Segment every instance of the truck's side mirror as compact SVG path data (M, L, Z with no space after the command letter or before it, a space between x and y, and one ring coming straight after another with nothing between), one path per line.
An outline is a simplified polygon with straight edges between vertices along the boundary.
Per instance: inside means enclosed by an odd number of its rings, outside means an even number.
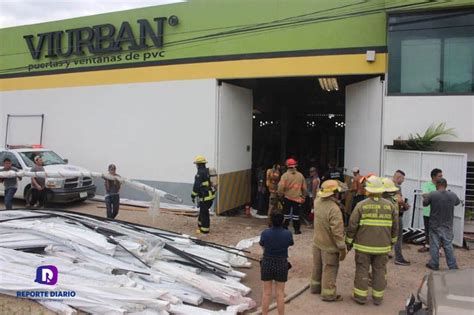
M65 162L63 163L68 164L69 162L70 161L66 158L62 160Z

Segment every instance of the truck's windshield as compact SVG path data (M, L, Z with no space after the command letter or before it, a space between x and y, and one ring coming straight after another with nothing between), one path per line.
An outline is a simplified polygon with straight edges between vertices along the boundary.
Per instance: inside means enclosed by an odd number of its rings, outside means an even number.
M23 160L28 167L30 167L34 166L34 157L38 155L40 155L43 161L43 165L48 166L46 165L66 164L64 160L54 152L52 151L33 151L29 152L19 152L20 155Z

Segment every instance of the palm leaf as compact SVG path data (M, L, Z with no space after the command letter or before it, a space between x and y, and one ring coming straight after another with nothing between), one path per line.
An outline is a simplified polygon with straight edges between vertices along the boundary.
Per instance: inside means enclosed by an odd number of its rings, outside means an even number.
M455 128L446 128L446 123L439 123L438 125L432 124L426 129L423 135L417 133L414 135L410 134L408 138L408 146L413 149L420 150L429 150L433 148L435 140L442 136L451 136L456 137Z

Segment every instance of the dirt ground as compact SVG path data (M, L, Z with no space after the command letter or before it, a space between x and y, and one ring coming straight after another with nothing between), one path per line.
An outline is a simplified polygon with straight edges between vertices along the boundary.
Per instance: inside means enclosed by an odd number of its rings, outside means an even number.
M355 267L353 250L348 254L346 259L341 263L337 283L337 290L344 298L343 302L333 303L322 302L320 296L310 294L309 289L286 305L286 314L353 314L396 314L404 307L405 301L411 293L416 291L424 274L429 271L424 266L428 259L428 253L421 254L417 252L418 246L410 245L404 245L403 249L405 257L413 263L406 267L395 265L391 260L388 265L388 285L385 291L385 298L382 306L376 306L369 302L363 306L355 304L350 298L353 285L353 280ZM266 227L266 220L250 218L243 216L222 217L211 217L211 233L207 235L196 235L200 238L211 241L234 246L241 240L259 235ZM294 235L295 245L289 249L290 260L293 266L289 273L289 280L286 286L286 294L290 294L308 283L311 272L312 264L311 244L313 229L308 226L303 226L301 235ZM196 218L162 213L153 221L145 210L129 210L121 209L117 219L143 224L187 234L194 235L196 228ZM54 314L35 302L34 302L0 295L0 314ZM252 268L242 270L249 276L242 282L252 288L251 296L260 306L262 286L260 279L258 263L254 263ZM99 208L100 203L88 201L82 204L64 205L57 207L73 211L105 216L105 208ZM460 268L474 268L474 252L463 249L456 249L455 253ZM258 258L262 253L260 246L256 244L250 249L253 257ZM441 270L447 269L445 262L442 258L441 263ZM21 201L14 206L21 207ZM0 200L0 209L4 207ZM270 314L278 314L275 310Z

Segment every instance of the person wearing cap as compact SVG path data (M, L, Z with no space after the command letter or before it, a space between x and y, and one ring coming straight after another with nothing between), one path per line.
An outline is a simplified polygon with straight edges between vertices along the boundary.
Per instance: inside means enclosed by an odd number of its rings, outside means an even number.
M293 222L294 234L301 234L300 225L300 214L302 205L304 204L307 193L307 188L304 176L296 170L297 164L295 159L291 158L286 161L286 165L289 170L283 174L278 185L278 195L283 198L284 210L284 227L288 228L290 220Z
M197 156L194 161L197 169L197 173L195 176L193 188L191 195L192 202L196 204L196 199L198 199L199 214L198 219L198 228L197 233L202 233L206 234L210 232L210 217L209 210L215 198L215 190L213 185L212 185L210 172L206 165L207 161L204 156Z
M45 196L45 178L41 177L31 177L31 199L28 205L28 199L27 201L27 205L36 208L41 208L44 206ZM29 170L32 172L44 172L45 170L43 166L43 161L40 155L36 155L34 158L34 166Z
M352 213L347 230L346 239L347 247L349 250L353 247L355 250L355 257L356 267L352 299L359 304L365 304L368 296L368 289L369 269L372 268L372 296L374 304L380 305L383 299L386 285L386 265L388 261L388 254L398 238L398 217L397 210L392 203L382 198L385 189L382 181L379 177L371 176L365 181L365 189L368 195L368 198L358 203Z
M350 190L353 195L352 203L351 207L351 211L354 209L356 204L361 201L365 199L365 192L363 187L362 176L361 176L359 167L354 167L352 170L353 175L353 179L352 181Z
M120 198L119 192L121 187L120 181L116 179L111 180L109 179L104 179L104 183L106 192L105 201L106 206L107 218L113 219L117 216L119 212ZM120 176L116 172L116 167L113 163L108 166L108 171L110 175L115 176Z
M322 185L321 189L318 193L314 208L316 209L314 221L313 254L313 268L310 283L310 287L311 293L317 294L321 294L322 300L329 302L342 301L342 297L336 294L336 282L339 265L339 261L345 260L346 254L346 247L344 239L344 224L342 215L337 200L342 189L337 180L327 180Z
M430 211L429 235L430 239L430 251L431 259L426 265L427 268L434 270L439 270L439 251L440 247L443 247L449 269L458 269L453 247L452 242L454 237L453 230L454 208L460 204L460 200L456 194L446 189L447 187L447 181L443 178L439 178L436 182L436 191L423 194L423 206L431 206Z

